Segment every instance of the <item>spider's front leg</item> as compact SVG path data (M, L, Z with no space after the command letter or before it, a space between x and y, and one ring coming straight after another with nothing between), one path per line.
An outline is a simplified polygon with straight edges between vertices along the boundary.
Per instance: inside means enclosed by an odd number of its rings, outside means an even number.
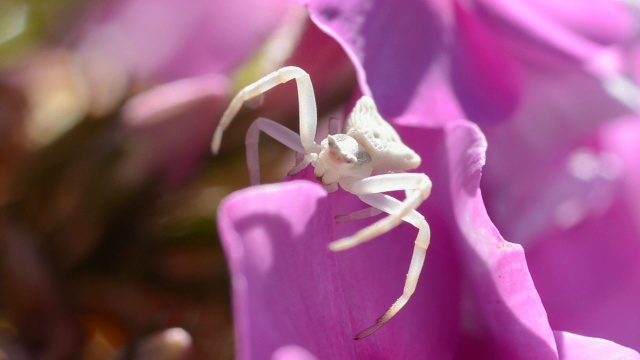
M259 150L258 146L260 130L264 132L291 149L301 154L305 154L305 150L301 142L300 136L296 133L284 126L271 120L264 118L259 118L252 123L248 130L245 138L247 165L248 167L251 185L256 185L260 184ZM306 166L310 162L306 156L300 165L297 166Z
M335 251L344 250L371 239L392 229L404 220L419 229L415 243L413 253L402 294L382 316L370 327L356 334L355 339L361 339L373 333L395 316L405 305L415 291L421 270L423 266L430 240L430 228L423 216L415 210L429 196L431 189L431 182L425 174L400 173L379 175L360 180L349 186L347 190L354 193L364 202L374 208L379 209L389 214L389 215L360 231L353 236L338 240L329 245L331 249ZM381 192L405 190L407 194L406 199L402 202Z
M223 133L236 115L245 101L260 95L278 85L289 81L295 79L297 84L299 108L300 126L300 139L306 154L317 152L319 146L315 142L315 138L317 123L317 112L314 93L309 75L303 70L297 67L290 66L282 68L243 88L232 100L229 106L225 111L217 127L212 140L211 147L213 154L217 154L219 150Z

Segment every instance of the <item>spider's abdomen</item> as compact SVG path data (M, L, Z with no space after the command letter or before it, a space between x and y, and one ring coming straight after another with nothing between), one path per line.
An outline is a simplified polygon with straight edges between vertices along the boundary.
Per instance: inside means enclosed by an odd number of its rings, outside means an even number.
M363 96L356 104L345 124L344 129L345 134L355 139L367 152L372 159L373 173L402 172L417 168L421 162L420 156L414 151L403 143L398 134L389 123L385 121L379 113L373 99L367 96Z

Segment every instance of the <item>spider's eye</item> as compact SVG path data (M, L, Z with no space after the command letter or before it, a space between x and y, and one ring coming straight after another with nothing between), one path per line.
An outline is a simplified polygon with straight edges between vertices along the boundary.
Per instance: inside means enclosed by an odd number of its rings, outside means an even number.
M337 146L336 140L335 140L333 136L329 135L327 138L328 142L328 146L331 148L336 148Z
M355 156L351 155L345 155L345 163L349 164L353 164L353 163L357 162L357 160Z

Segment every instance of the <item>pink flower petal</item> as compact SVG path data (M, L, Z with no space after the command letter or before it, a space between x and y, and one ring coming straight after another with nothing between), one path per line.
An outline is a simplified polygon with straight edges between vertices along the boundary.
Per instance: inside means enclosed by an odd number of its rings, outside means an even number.
M462 117L462 113L453 95L448 81L446 67L445 39L448 25L442 14L450 11L449 7L433 2L405 1L400 4L396 2L351 0L347 1L309 1L312 18L320 27L336 38L356 65L361 87L365 93L373 96L382 114L391 120L402 114L406 115L421 114L421 122L439 123ZM409 122L410 118L404 118Z
M485 202L495 223L507 239L523 245L527 252L528 264L553 328L611 340L639 350L636 302L640 293L637 261L633 255L638 253L638 210L631 199L638 199L636 165L638 158L636 119L615 125L605 125L626 111L608 97L593 78L574 70L560 76L541 72L529 79L531 90L524 99L522 111L510 122L484 128L490 143L488 164L484 172L483 187Z
M122 115L127 138L131 142L129 155L122 171L127 181L137 181L145 178L154 172L160 171L170 183L178 184L189 178L197 167L199 162L208 152L211 135L218 119L228 102L228 84L225 78L217 75L207 75L176 81L155 87L132 98L124 105Z
M287 1L267 1L243 0L221 3L204 0L192 0L187 3L173 0L118 0L112 1L103 1L91 9L77 35L78 48L97 53L121 63L139 79L167 81L209 73L226 73L254 52L281 20L291 4Z
M578 151L570 156L564 182L574 190L559 198L556 209L550 213L555 216L556 226L526 238L531 270L554 327L590 336L605 338L635 349L640 349L638 314L637 304L640 300L640 265L637 260L640 246L637 240L640 236L640 208L637 204L640 197L638 164L640 151L637 140L640 135L640 125L635 117L604 126Z
M503 38L516 52L533 59L555 61L561 60L578 63L588 63L605 48L564 28L564 27L526 2L514 2L503 0L478 0L474 2L478 5L477 14L483 18L486 23L491 25L495 31L503 34Z
M479 188L481 170L485 161L486 141L480 131L469 123L450 124L446 129L448 133L447 141L450 169L450 188L455 216L465 241L460 247L466 276L470 284L472 298L480 317L476 336L483 338L503 358L532 358L543 359L552 358L556 350L552 333L547 320L546 314L529 273L522 248L518 245L505 242L487 215Z
M592 41L604 45L610 45L622 43L629 41L635 32L637 20L628 6L621 1L599 0L593 0L586 4L580 0L566 0L561 2L553 0L526 0L525 3L537 12L542 13L564 28Z
M451 65L450 74L452 86L468 118L478 123L485 123L507 118L514 112L520 100L522 84L520 70L514 60L505 51L498 37L472 13L456 2L455 4L456 26L454 30L454 40L451 50Z
M610 359L633 360L640 359L640 354L633 350L619 345L607 340L582 336L566 332L558 331L554 331L554 335L556 339L561 360L591 360Z
M282 347L294 344L321 358L354 358L352 334L350 330L348 313L344 303L336 300L342 298L339 288L335 286L339 275L335 257L327 248L327 241L334 227L325 191L320 186L303 181L249 188L234 194L221 205L219 213L219 228L232 272L238 359L269 358Z

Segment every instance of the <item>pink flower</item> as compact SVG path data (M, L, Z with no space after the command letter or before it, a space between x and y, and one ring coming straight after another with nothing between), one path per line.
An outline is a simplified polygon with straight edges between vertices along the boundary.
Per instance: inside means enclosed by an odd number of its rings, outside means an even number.
M220 208L219 225L232 273L239 358L377 358L596 359L603 358L640 359L640 324L637 320L638 272L638 185L636 136L640 135L637 119L608 122L631 112L628 104L607 87L625 75L621 47L632 39L631 16L619 3L597 1L598 14L608 14L596 30L584 26L594 14L570 0L566 9L546 2L470 1L406 1L402 2L313 0L307 2L315 22L340 42L356 66L362 91L374 97L382 114L394 123L404 141L424 158L420 169L433 180L433 194L419 209L432 227L432 240L417 291L396 318L368 338L355 342L350 337L370 324L401 293L416 230L405 225L353 249L338 253L329 252L327 243L363 228L369 221L335 224L334 217L365 206L354 196L343 191L327 194L308 171L285 183L250 188L230 196ZM479 183L486 162L483 195ZM498 227L487 216L486 203Z

